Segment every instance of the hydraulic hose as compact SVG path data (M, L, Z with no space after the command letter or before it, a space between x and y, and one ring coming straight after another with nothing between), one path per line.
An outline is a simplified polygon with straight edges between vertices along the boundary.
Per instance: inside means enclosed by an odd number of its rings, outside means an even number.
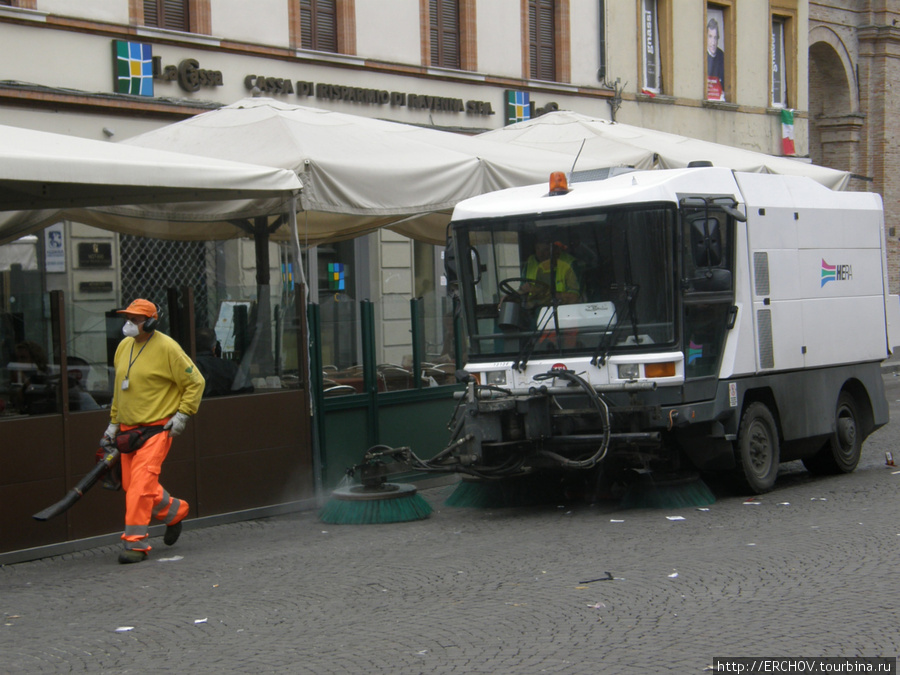
M537 375L533 378L538 381L557 378L567 380L575 384L585 391L589 399L597 409L603 419L603 438L597 452L586 460L572 460L549 450L541 450L540 454L551 458L560 463L563 467L570 468L584 469L591 468L604 459L608 450L611 432L608 406L588 382L572 371L564 370L557 370Z

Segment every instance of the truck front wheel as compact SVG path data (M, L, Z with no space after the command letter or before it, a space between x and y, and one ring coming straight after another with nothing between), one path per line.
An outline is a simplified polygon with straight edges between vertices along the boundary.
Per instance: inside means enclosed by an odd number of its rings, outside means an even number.
M765 404L760 402L754 402L748 405L741 418L738 437L735 448L736 458L736 478L740 488L755 494L760 494L773 489L779 466L780 449L777 428L773 415Z
M803 459L804 465L810 473L821 475L848 473L853 471L858 464L861 454L862 436L856 402L853 396L848 391L842 391L839 396L836 407L835 420L835 429L828 441L816 455Z

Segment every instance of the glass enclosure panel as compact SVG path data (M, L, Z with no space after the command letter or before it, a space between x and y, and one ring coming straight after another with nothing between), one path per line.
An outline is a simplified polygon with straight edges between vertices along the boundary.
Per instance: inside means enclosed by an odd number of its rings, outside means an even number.
M322 362L323 391L326 397L363 393L364 385L360 339L361 331L361 321L359 304L347 295L334 294L326 297L319 307L320 336L319 341L321 346Z
M415 297L422 300L422 320L424 332L424 353L422 357L423 362L436 364L453 362L455 354L453 340L452 299L447 292L447 281L444 272L444 247L413 241L414 253Z
M67 335L67 360L69 373L68 384L70 389L69 400L70 413L110 406L112 399L114 373L113 362L116 348L123 337L122 328L124 321L116 312L119 307L115 303L73 302L70 294L65 294L65 308ZM164 324L162 319L166 312L161 313L160 330L169 331L168 321Z
M22 289L21 270L0 273L0 416L33 415L62 413L59 359L59 345L54 344L52 324L50 316L50 299L48 294Z
M258 286L253 298L248 288L232 287L217 287L214 296L216 305L215 321L195 326L196 362L207 381L204 397L238 394L302 387L299 358L305 358L306 348L295 293L288 282L278 285Z
M413 336L409 296L398 294L384 295L379 302L374 303L376 363L376 380L379 391L396 391L410 389L416 387L413 369Z

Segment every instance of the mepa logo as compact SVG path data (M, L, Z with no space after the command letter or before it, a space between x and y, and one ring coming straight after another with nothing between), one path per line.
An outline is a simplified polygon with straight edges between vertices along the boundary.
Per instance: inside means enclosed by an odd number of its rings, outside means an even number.
M842 264L830 265L822 258L821 265L821 287L824 287L828 282L835 281L847 281L852 279L852 266L848 264Z

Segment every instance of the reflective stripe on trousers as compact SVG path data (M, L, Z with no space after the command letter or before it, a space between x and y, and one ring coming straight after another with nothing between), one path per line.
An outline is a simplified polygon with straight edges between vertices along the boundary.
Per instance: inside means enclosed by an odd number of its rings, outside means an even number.
M152 550L147 541L151 519L155 519L171 525L181 521L188 514L189 506L187 501L171 497L158 481L162 465L172 444L172 439L167 432L161 432L148 439L140 449L132 453L121 455L122 477L122 484L126 494L125 530L121 538L126 549L145 551ZM120 430L125 431L134 427L127 425L122 425Z

